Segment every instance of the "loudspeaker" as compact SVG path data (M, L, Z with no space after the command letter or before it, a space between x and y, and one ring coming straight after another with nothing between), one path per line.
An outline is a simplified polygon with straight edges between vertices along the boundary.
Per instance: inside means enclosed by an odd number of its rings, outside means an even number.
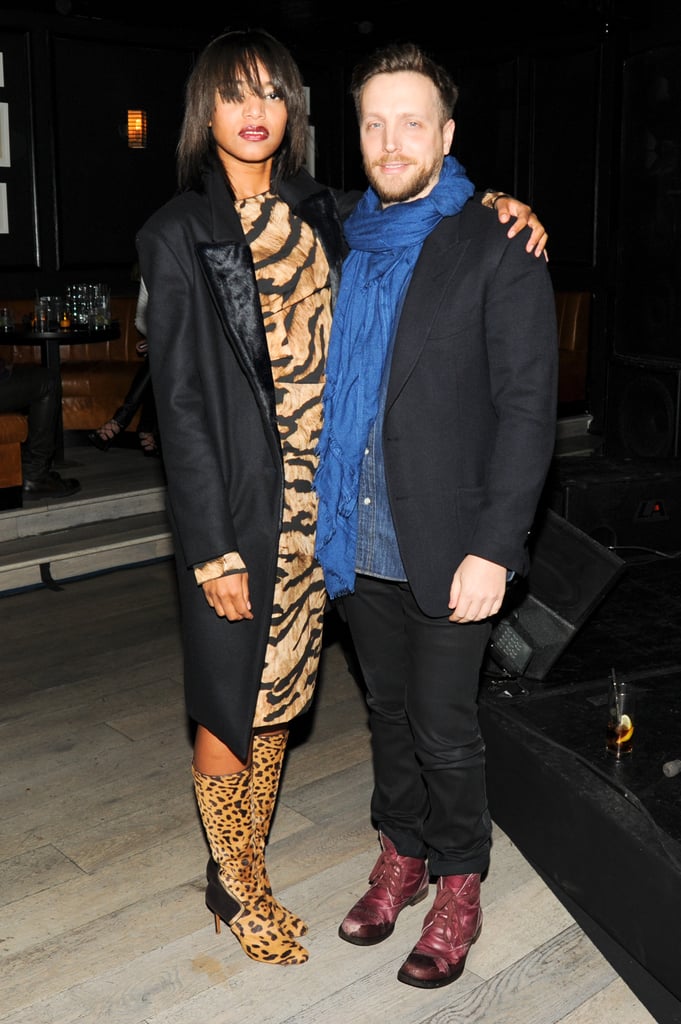
M619 460L598 457L590 459L568 458L557 460L558 479L550 499L551 508L575 526L606 547L636 547L672 553L681 547L681 461L666 462Z
M648 360L620 359L611 361L608 375L605 445L605 454L615 457L647 459L667 459L681 457L681 365Z
M537 524L530 545L531 566L526 578L511 586L499 619L493 628L483 671L493 674L501 669L508 674L534 680L543 679L557 659L626 567L623 560L550 509L546 509Z

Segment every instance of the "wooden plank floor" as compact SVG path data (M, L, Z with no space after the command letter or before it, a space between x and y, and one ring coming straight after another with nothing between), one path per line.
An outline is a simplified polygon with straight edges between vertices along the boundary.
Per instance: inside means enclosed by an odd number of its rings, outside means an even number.
M379 848L368 818L371 775L365 707L330 619L315 707L299 723L288 759L268 853L271 879L280 898L309 921L309 963L298 967L263 966L247 959L225 926L217 936L203 899L207 850L195 808L190 771L191 745L184 713L173 569L168 561L73 581L56 592L44 588L0 598L0 1024L222 1024L251 1021L260 1024L460 1024L647 1024L652 1018L508 839L496 826L491 870L483 886L484 927L460 980L432 993L398 984L395 973L419 934L427 903L404 911L390 940L364 949L340 941L336 927L363 889Z

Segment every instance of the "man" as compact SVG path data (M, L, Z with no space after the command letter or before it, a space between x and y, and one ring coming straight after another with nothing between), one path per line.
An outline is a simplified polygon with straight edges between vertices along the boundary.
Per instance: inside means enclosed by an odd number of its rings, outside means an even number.
M64 499L80 491L80 483L77 479L61 477L52 467L56 446L59 407L61 402L61 385L59 376L46 368L30 364L8 364L0 357L0 412L26 412L28 419L28 437L22 451L23 475L22 491L24 499Z
M494 213L469 199L474 188L449 152L455 128L452 116L458 90L447 73L412 44L387 47L355 69L352 82L364 165L370 186L345 225L351 251L345 263L330 343L317 487L319 503L317 550L329 592L347 621L366 687L372 737L374 784L371 808L382 848L367 890L341 923L339 935L348 942L369 946L390 936L401 909L428 897L430 875L437 880L434 902L426 916L421 936L397 974L400 981L417 987L436 988L458 979L481 926L480 881L489 864L491 823L486 800L484 745L476 715L479 675L494 616L500 609L509 575L528 570L527 541L553 451L555 433L557 342L553 293L546 262L529 255L520 234L510 240Z

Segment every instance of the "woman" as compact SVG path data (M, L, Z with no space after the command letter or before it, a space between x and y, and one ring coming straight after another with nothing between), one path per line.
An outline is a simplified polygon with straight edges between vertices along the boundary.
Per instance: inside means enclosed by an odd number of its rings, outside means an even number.
M178 156L179 193L144 225L137 238L141 272L148 291L147 338L168 487L168 511L173 530L181 600L187 711L197 725L192 768L197 800L211 852L206 900L219 928L224 919L251 959L276 964L301 964L309 957L299 940L307 925L273 898L265 866L264 849L279 783L290 721L309 707L315 686L326 597L320 569L313 557L317 501L312 486L321 421L321 397L332 304L344 253L341 221L353 202L322 187L304 170L308 131L302 80L292 56L265 31L232 31L212 41L201 54L188 81ZM526 224L530 208L499 203L499 212L520 212L519 225ZM535 217L534 243L545 236Z

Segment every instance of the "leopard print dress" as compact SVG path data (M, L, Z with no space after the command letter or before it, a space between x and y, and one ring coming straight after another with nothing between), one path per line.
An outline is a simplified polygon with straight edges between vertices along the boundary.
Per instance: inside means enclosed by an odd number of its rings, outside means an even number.
M253 727L284 724L307 709L313 696L321 650L323 621L326 598L322 572L314 557L317 510L313 479L317 464L316 452L322 421L322 391L331 317L329 269L324 252L309 226L293 215L288 205L270 192L235 202L253 257L275 387L277 417L284 467L284 501L272 619Z

